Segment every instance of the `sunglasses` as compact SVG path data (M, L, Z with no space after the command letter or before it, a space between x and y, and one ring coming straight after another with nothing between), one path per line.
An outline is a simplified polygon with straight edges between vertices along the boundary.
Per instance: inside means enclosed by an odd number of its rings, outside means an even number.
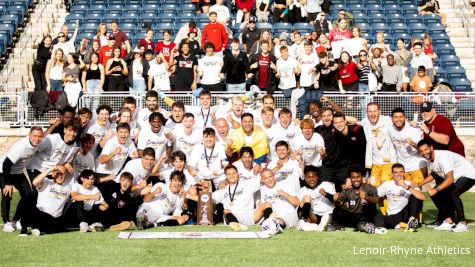
M360 57L365 56L367 56L367 54L359 54Z
M64 35L59 35L58 38L64 38L66 36Z

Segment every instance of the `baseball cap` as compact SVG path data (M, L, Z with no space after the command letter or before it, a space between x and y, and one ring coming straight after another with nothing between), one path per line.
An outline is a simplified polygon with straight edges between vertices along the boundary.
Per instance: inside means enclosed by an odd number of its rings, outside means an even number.
M257 18L255 16L251 16L249 19L249 23L252 23L250 22L255 23L257 22Z
M194 28L189 28L189 30L188 35L192 33L193 33L197 34L197 30Z
M433 106L432 102L423 102L420 107L420 111L423 112L430 112L433 107Z

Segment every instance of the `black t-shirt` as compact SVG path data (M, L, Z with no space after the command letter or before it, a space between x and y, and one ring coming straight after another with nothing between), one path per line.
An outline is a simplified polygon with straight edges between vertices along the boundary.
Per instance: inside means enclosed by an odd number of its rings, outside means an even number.
M109 205L110 209L116 210L136 208L142 203L141 197L132 197L130 194L130 190L126 192L122 192L120 188L120 184L112 181L103 183L100 187L100 190L105 202Z
M340 167L346 167L349 162L345 156L345 151L343 150L344 140L341 135L337 134L337 130L331 124L328 128L324 125L319 125L315 130L315 132L319 133L322 137L325 143L325 147L326 157L322 159L322 164L327 167L337 168Z
M356 164L360 166L362 171L364 171L366 150L366 140L363 127L359 125L348 125L348 133L345 137L343 134L339 133L343 141L343 145L342 148L347 160L352 164Z
M36 60L40 62L46 67L47 62L51 57L52 44L49 48L47 48L45 47L43 42L41 42L38 47L37 51L37 55Z
M248 58L244 52L240 51L238 55L236 56L233 55L232 52L227 53L224 58L224 63L221 72L226 74L226 83L233 84L238 84L246 82L246 73L250 73Z
M256 28L252 32L250 29L246 29L242 36L242 43L245 44L246 44L246 53L249 54L252 47L255 41L259 40L261 31Z
M175 58L176 62L176 68L175 85L182 87L186 87L190 86L193 82L194 78L194 66L198 66L198 61L196 57L197 56L192 55L185 57L182 55L180 55Z
M178 50L179 51L181 51L181 46L182 48L183 43L188 42L189 46L189 51L190 55L198 56L200 50L200 46L199 42L195 40L191 41L187 39L183 39L180 44Z
M349 212L356 213L362 213L363 211L363 204L361 203L361 199L359 196L359 192L356 192L353 188L349 188L342 191L339 195L338 201L342 203L348 203L347 209ZM368 184L363 183L361 186L360 190L363 190L366 194L368 196L377 196L377 192L376 188ZM376 205L371 203L365 203L366 206L370 205L371 209L375 210L376 209Z
M335 92L336 91L338 90L337 86L337 82L335 78L336 74L337 74L337 70L333 71L329 68L335 64L334 61L329 61L329 65L327 66L321 63L317 64L315 67L317 73L320 73L319 82L319 86L320 88L329 89L334 88Z
M427 0L423 0L419 3L419 7L421 7L427 4L426 8L423 11L435 13L436 12L435 10L436 6L440 8L438 1Z

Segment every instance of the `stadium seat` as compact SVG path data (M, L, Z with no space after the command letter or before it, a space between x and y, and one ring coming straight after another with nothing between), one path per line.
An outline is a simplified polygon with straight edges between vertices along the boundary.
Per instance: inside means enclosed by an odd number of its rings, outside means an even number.
M104 5L94 5L89 7L87 13L90 14L100 14L102 17L102 14L105 14L107 7Z
M256 27L261 30L265 30L264 29L272 31L273 29L272 23L267 23L259 22L261 23L257 23Z
M157 32L159 31L163 32L163 30L175 31L174 30L174 24L172 23L158 23L153 27Z
M306 33L309 33L314 30L314 28L311 24L307 23L294 23L293 28L301 33L302 35Z
M81 30L86 31L92 31L96 32L97 31L98 23L83 23L85 24L80 24L80 26ZM75 28L71 28L71 30L73 29Z
M292 24L290 23L286 23L280 22L278 23L274 23L273 26L274 32L279 32L277 33L286 32L290 32L292 28Z
M142 6L141 5L129 4L124 7L124 12L125 14L130 12L131 13L140 13L142 9Z
M382 6L378 4L368 4L370 5L366 5L366 13L369 14L384 14L384 10L383 6Z
M371 31L371 27L370 24L366 23L363 23L358 25L359 26L362 33L369 33Z
M82 22L85 23L93 23L98 24L102 19L102 15L100 14L93 14L95 13L86 15Z
M0 22L1 20L3 24L4 23L8 24L9 23L14 24L15 28L18 27L18 26L21 22L19 17L15 15L11 14L0 15Z
M78 11L83 11L83 12L88 10L89 8L89 6L87 5L73 5L70 10L70 13L76 13Z
M462 78L466 78L466 72L464 68L459 66L449 66L445 68L445 72L447 73L449 79Z
M157 16L157 20L155 20L159 23L173 23L175 20L175 14L171 13L161 13Z
M108 13L104 15L103 16L103 21L107 23L109 23L113 20L114 20L118 21L120 17L120 14L116 13Z
M174 22L180 24L187 23L192 20L195 20L195 14L193 13L181 13L177 15L176 22Z
M441 44L433 47L435 52L438 56L447 55L455 55L455 48L450 44Z
M136 24L134 23L123 23L120 25L120 29L124 32L128 33L128 34L132 33L138 28Z
M439 23L432 23L428 25L429 34L438 34L445 33L446 28L445 27L445 26Z
M358 25L362 23L368 23L368 16L364 13L354 13L353 15L353 19L352 21L354 25Z
M445 78L449 77L448 76L445 70L442 66L434 66L434 69L436 74L440 79L440 77Z
M389 30L391 28L385 23L373 23L371 26L371 32L374 34L378 32L385 32Z
M157 4L144 4L142 7L142 14L152 13L157 14L159 13L159 5Z
M418 14L408 14L404 16L405 23L409 24L412 23L423 23L423 21L422 17Z
M385 4L384 7L385 13L386 15L393 14L401 14L401 10L399 5L393 4Z
M75 11L75 13L71 13L66 17L65 22L67 23L75 21L78 19L81 21L82 21L85 15L85 12L83 11Z
M460 60L457 56L453 55L444 55L439 57L438 56L438 61L441 62L442 66L445 68L449 67L450 66L459 66L460 64Z
M160 12L163 13L171 13L173 14L177 13L178 9L178 6L175 4L162 4L160 7Z
M467 79L463 78L457 78L449 80L451 85L452 85L452 89L455 91L462 92L471 92L472 90L472 88L471 81Z
M407 33L408 29L406 25L407 24L401 23L397 23L395 24L391 24L390 26L392 35L393 34Z
M409 32L413 35L419 34L423 34L427 32L427 30L425 24L421 23L410 23L412 24L408 24L408 28Z
M110 5L107 9L108 12L111 12L123 14L122 13L124 9L124 6L122 5L114 4L116 5Z
M399 13L389 13L391 14L386 14L386 22L390 24L399 23L404 23L404 19L402 15Z
M196 11L196 8L194 4L181 4L179 7L179 12L182 13L193 13L193 15Z
M426 25L440 23L440 16L436 14L427 14L423 16L423 21Z
M377 23L384 23L386 22L386 18L384 14L378 13L372 13L368 14L368 21L370 24Z
M353 14L358 13L366 13L366 9L363 4L350 4L352 5L348 5L346 10Z
M135 24L138 23L139 19L141 18L139 14L134 12L135 11L129 11L131 12L127 12L121 15L120 21L121 25L123 23L131 23Z
M446 44L450 44L450 40L449 36L445 33L441 33L439 34L435 34L431 35L432 40L432 44L435 45Z

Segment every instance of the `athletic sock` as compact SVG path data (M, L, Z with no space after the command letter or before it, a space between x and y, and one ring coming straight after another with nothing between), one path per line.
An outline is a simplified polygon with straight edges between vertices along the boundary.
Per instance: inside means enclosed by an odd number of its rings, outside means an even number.
M310 217L311 205L311 204L307 202L308 203L305 203L301 209L301 213L302 213L301 215L303 219L308 219Z
M178 221L173 219L170 219L166 221L161 224L163 226L178 226L179 224L179 222Z
M239 222L235 216L231 213L227 213L225 216L226 221L228 224L232 222L236 222L237 223Z
M270 208L266 208L263 213L264 213L263 217L265 218L269 218L270 216L273 212L272 208L268 207Z

